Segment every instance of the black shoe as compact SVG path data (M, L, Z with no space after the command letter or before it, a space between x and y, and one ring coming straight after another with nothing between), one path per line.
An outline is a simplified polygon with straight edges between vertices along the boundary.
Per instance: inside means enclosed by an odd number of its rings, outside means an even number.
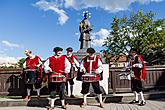
M63 105L62 107L63 109L67 109L67 105Z
M147 103L144 101L140 101L142 102L138 105L141 106L143 106Z
M47 108L46 106L47 110L53 110L55 108L53 107L47 106Z
M70 95L70 98L75 98L75 96L74 95Z
M86 107L87 105L87 103L83 103L79 106L82 108Z
M129 103L130 104L140 103L139 102L139 101L134 100Z
M99 107L104 108L103 103L100 103Z

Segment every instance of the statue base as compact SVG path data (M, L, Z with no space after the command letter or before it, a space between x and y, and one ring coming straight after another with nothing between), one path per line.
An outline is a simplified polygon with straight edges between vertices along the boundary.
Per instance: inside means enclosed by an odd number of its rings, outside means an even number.
M80 63L81 61L87 54L86 50L88 49L86 48L84 48L77 51L78 52L73 52L73 55L77 57Z
M77 51L78 52L73 52L73 55L77 57L79 61L80 63L82 59L87 55L89 54L85 51L87 51L87 48L84 48ZM95 55L100 55L100 53L96 52Z

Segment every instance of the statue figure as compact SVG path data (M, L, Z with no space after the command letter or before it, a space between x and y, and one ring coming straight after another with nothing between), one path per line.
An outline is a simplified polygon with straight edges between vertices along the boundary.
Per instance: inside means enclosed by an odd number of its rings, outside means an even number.
M92 29L92 28L88 19L89 19L90 16L89 15L88 11L84 11L86 12L83 12L84 19L80 22L79 29L80 33L80 37L79 41L81 42L80 47L80 49L89 48L91 39L90 36L90 32Z

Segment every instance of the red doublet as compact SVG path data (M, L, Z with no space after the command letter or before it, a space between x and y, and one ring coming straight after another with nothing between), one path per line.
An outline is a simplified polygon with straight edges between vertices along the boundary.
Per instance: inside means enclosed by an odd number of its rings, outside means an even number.
M28 67L30 69L35 69L39 63L40 58L37 56L36 56L32 59L29 58L31 57L27 57L25 60L26 62L26 67Z
M26 63L26 67L28 67L30 69L36 69L38 64L39 64L39 62L40 58L37 56L36 56L32 59L29 58L31 57L28 57L25 59ZM42 66L39 67L38 77L41 78L42 76Z
M96 71L94 70L98 69L98 64L99 56L94 57L90 57L88 56L84 58L84 68L85 68L87 73L90 73L90 60L93 60L92 65L92 67L91 71ZM100 75L98 74L96 74L96 80L99 81L100 79Z
M49 67L53 70L51 71L56 72L60 74L65 74L65 58L67 57L63 56L56 58L53 56L51 57L49 57ZM53 73L52 72L51 76L55 75Z
M135 57L135 59L133 63L132 61L132 65L138 63L138 58L142 63L143 67L144 68L140 69L136 67L134 67L132 68L134 72L135 78L135 79L146 80L146 66L141 56L139 54L136 59Z

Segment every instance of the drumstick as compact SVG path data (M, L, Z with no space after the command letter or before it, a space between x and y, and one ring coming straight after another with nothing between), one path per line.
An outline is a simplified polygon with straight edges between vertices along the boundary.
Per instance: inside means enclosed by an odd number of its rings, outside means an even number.
M60 74L58 72L52 71L52 73L56 74Z
M60 77L60 73L53 71L53 73L58 74ZM64 72L65 71L59 70L60 72Z
M61 70L58 71L65 73L65 71Z

